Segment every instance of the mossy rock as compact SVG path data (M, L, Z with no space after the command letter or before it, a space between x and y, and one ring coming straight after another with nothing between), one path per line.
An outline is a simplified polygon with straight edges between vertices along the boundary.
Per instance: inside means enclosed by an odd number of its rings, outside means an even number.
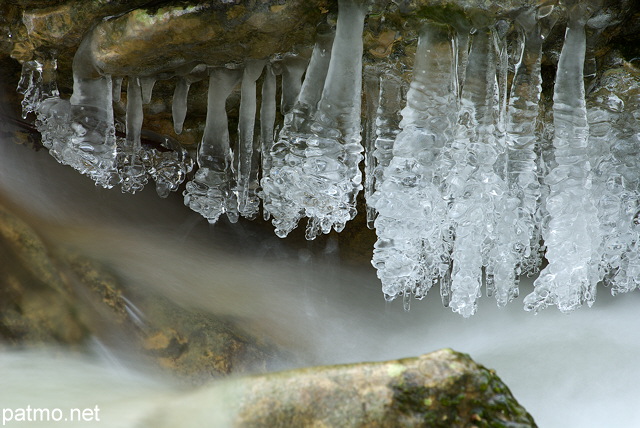
M216 384L164 406L142 426L148 427L195 427L203 421L217 421L223 426L248 427L365 427L372 428L415 427L536 427L534 420L516 400L507 387L494 372L475 363L469 356L446 348L420 357L384 362L308 368L233 380ZM217 408L216 399L224 396L225 408Z

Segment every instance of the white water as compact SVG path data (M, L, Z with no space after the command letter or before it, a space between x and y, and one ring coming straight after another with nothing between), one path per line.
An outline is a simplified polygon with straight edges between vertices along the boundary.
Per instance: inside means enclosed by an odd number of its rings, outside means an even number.
M46 218L53 224L40 223L41 231L59 244L70 243L113 266L129 283L165 293L184 305L235 316L243 327L256 334L263 334L292 351L305 364L326 364L389 359L417 355L447 346L470 354L479 362L496 370L518 399L532 414L541 427L570 427L639 426L640 417L634 404L640 393L640 366L636 363L640 348L640 321L636 315L640 297L636 292L615 299L604 291L593 307L567 315L548 310L536 315L522 311L519 303L499 310L489 299L479 301L480 311L468 321L442 307L438 299L430 299L404 313L401 302L386 303L379 292L379 284L371 267L358 271L340 265L336 248L293 250L267 230L261 230L246 222L232 225L222 221L211 229L203 218L181 205L180 197L160 200L150 188L134 196L97 188L89 179L55 162L44 152L37 153L3 140L0 146L0 180L4 202L10 199L35 217ZM144 371L129 359L105 361L104 355L119 356L111 353L87 359L63 354L54 359L37 352L0 352L0 403L5 406L101 407L103 427L133 426L133 422L185 394L159 375ZM213 417L217 407L210 402L189 398L193 416ZM531 284L522 283L523 291L531 291Z

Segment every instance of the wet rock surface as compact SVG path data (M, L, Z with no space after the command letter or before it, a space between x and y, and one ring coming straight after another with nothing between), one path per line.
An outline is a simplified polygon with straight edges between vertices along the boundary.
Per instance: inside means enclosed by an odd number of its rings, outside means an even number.
M47 245L32 228L5 208L0 208L0 342L11 345L59 344L81 348L91 340L97 340L120 351L140 354L147 361L184 379L198 383L232 373L251 373L267 371L276 358L281 355L275 347L242 333L233 323L201 312L185 309L164 298L146 293L124 284L104 266L70 249L63 249Z
M509 390L494 372L475 363L467 355L445 349L415 358L384 362L310 368L241 379L207 388L184 399L199 406L187 416L181 412L182 401L167 406L143 426L195 426L210 417L225 418L219 422L239 427L310 426L375 427L488 427L493 426L531 427L536 426L533 419L511 394ZM229 401L224 410L217 415L213 398L224 392Z
M0 206L0 283L0 338L10 343L55 342L69 344L78 344L86 338L88 331L82 323L70 297L71 289L61 276L57 267L51 258L48 249L36 233L22 221Z

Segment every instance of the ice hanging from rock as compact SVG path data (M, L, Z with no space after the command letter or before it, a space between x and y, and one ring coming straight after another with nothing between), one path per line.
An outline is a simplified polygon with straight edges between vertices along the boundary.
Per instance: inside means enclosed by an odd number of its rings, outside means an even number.
M148 181L147 172L142 162L143 156L141 142L141 135L143 119L143 102L142 89L139 78L130 76L127 80L126 130L126 137L120 147L118 147L118 166L121 182L123 192L134 193L141 190Z
M307 62L299 59L294 61L290 58L286 58L282 63L284 69L282 79L282 96L281 111L285 116L283 134L291 129L295 130L306 125L307 119L316 112L317 106L322 94L322 90L327 76L334 37L334 29L321 26L316 37L315 45L306 72L305 82L299 82ZM274 145L273 136L269 136L263 133L262 154L263 158L262 183L263 188L262 192L264 219L268 220L271 216L269 208L273 203L278 204L271 199L271 194L269 185L273 160L273 151ZM275 92L275 80L265 80L263 89L263 96L268 95L266 102L270 102L272 96ZM285 94L292 93L295 88L299 90L296 100L290 108L287 105ZM271 115L267 118L267 124L272 131L272 123ZM266 182L268 187L264 188Z
M306 236L311 239L321 232L326 234L333 228L340 232L347 222L355 216L355 197L361 187L361 174L357 166L362 158L360 140L360 114L362 66L362 30L367 8L358 0L340 0L337 27L326 78L317 109L312 115L297 115L286 120L295 118L300 121L284 127L272 149L269 175L262 180L266 209L272 216L277 236L285 237L296 225L303 216L309 217ZM307 94L317 93L317 87L323 82L309 81L308 87L301 90L298 100L304 99Z
M90 57L91 36L82 42L74 58L73 64L74 92L69 101L60 99L56 89L51 89L55 83L55 63L49 62L51 76L44 83L41 77L43 72L37 67L38 77L29 81L40 89L33 88L24 93L29 101L24 114L35 110L37 117L37 126L43 137L43 144L60 163L69 165L92 178L98 185L109 188L114 186L119 181L116 169L116 146L112 99L112 86L111 77L100 75Z
M267 65L265 71L261 94L262 98L260 112L260 166L263 175L267 175L271 165L270 154L273 145L274 133L274 129L276 118L276 77L271 65ZM265 221L269 219L270 214L263 204L263 217Z
M17 89L17 93L23 94L23 99L21 103L22 107L22 119L26 118L29 113L36 112L41 102L47 98L58 97L60 93L52 93L47 96L43 95L43 64L36 60L32 60L23 62L21 76ZM55 67L56 62L54 58L52 66Z
M404 296L406 309L412 294L421 299L435 281L448 275L450 246L447 206L439 185L436 168L443 148L450 143L457 110L456 103L457 86L455 48L453 34L448 26L426 23L420 33L411 85L407 95L407 105L402 111L401 131L392 143L389 137L393 135L393 130L381 118L378 127L378 137L376 141L376 154L381 167L386 166L377 189L370 199L377 212L375 226L378 238L375 247L372 263L377 269L384 293L387 299ZM397 93L382 90L387 86L381 81L380 112L390 101L384 97L398 97ZM393 147L391 160L386 158L389 146Z
M292 109L301 90L303 74L304 75L308 65L308 60L298 55L287 55L280 61L282 80L282 89L280 110L282 115L288 114Z
M176 191L194 165L185 150L175 140L142 130L143 112L142 104L150 101L155 77L129 77L127 90L126 135L122 137L117 135L114 122L112 101L119 101L122 79L101 74L90 56L90 35L81 45L74 58L74 92L70 100L61 99L56 84L56 59L52 58L25 62L18 91L25 94L23 116L36 112L35 126L42 135L42 143L59 162L69 165L92 178L98 185L109 188L121 182L123 191L134 193L142 188L151 176L156 182L156 188L160 197L166 197L170 191ZM147 135L145 145L141 142L143 134Z
M591 96L587 103L587 114L590 131L589 139L590 157L593 163L593 180L592 195L597 208L602 235L600 269L599 274L603 277L605 285L611 286L612 294L631 291L640 286L640 259L638 248L640 241L640 224L638 212L640 205L638 170L640 127L637 120L640 116L640 84L632 78L625 67L621 67L616 70L608 72L601 78L600 89ZM618 85L625 88L625 92L616 94L611 90Z
M177 190L195 164L177 140L143 130L143 113L164 108L160 102L148 107L155 81L177 78L171 111L175 133L181 133L187 116L190 84L209 77L207 117L197 156L198 169L185 186L184 203L214 224L223 213L231 220L256 217L262 198L264 219L271 219L279 236L285 236L307 216L307 239L342 228L355 214L355 197L362 187L359 163L365 150L365 194L368 224L377 228L373 260L387 300L401 295L405 308L437 283L444 304L464 316L474 314L483 283L500 307L517 297L519 276L537 273L546 247L549 264L535 283L535 291L525 298L526 308L537 311L551 304L566 312L595 299L596 283L603 282L614 294L634 290L640 285L640 149L640 76L620 66L614 74L598 73L596 91L587 94L582 82L585 52L590 46L585 34L599 34L612 18L605 16L586 22L598 0L549 3L501 16L462 13L444 18L407 20L403 29L390 24L399 49L391 45L388 58L365 54L364 95L366 102L365 149L360 144L360 110L362 78L362 27L367 8L362 1L340 0L337 30L325 22L319 25L310 60L306 46L260 58L248 58L228 64L205 64L189 58L181 65L148 76L148 70L127 70L126 119L120 99L123 76L103 74L91 55L92 33L83 42L74 59L74 93L70 100L62 99L55 86L56 59L39 57L25 63L18 91L23 94L23 115L35 114L43 144L58 161L69 164L107 188L120 184L124 191L137 192L152 178L161 197ZM553 112L542 91L542 47L546 36L561 11L568 13L569 22L555 80ZM226 109L239 99L238 133L229 130ZM367 23L367 32L384 28L384 19L376 17ZM417 48L412 71L400 56Z
M367 226L373 230L376 214L372 197L384 180L384 170L389 164L393 156L393 148L396 137L400 130L401 112L404 99L405 88L401 78L397 75L397 71L385 67L381 72L374 67L369 67L365 75L366 79L364 85L368 113L367 128L365 132L365 178L364 193L367 204Z
M536 161L537 128L542 81L541 70L542 44L544 37L544 30L539 21L543 16L537 9L529 9L520 13L516 20L519 49L519 57L515 65L515 71L506 116L506 181L509 188L504 200L504 211L495 229L503 239L492 249L494 267L487 271L487 282L493 289L499 306L503 306L519 295L518 276L535 270L538 260L536 217L540 195L540 189Z
M495 265L490 253L494 245L501 242L497 225L499 214L505 211L506 184L494 169L502 148L497 142L496 129L499 117L498 90L496 76L496 61L489 28L483 28L475 31L471 41L471 46L461 98L455 137L446 158L450 164L443 178L446 191L445 196L450 202L449 216L455 236L451 258L453 262L450 304L451 309L466 317L476 313L476 299L481 295L482 268L485 264L491 275Z
M181 134L183 130L184 121L186 117L188 104L188 97L190 86L194 83L202 80L207 77L208 73L207 67L201 64L194 67L190 65L187 68L188 72L184 74L180 70L177 72L178 76L178 81L174 91L172 105L172 114L174 126L174 130L177 135Z
M238 218L237 198L234 192L233 155L231 151L226 108L226 100L236 85L240 82L242 75L242 70L223 68L214 68L210 73L209 82L207 114L203 138L198 149L197 162L199 167L193 179L187 183L184 198L185 205L204 216L211 223L215 223L221 214L226 213L231 222L236 222Z
M142 130L141 135L143 141L139 160L144 168L145 178L150 177L155 181L156 187L156 191L159 197L164 198L168 197L169 193L177 191L179 187L184 181L188 173L192 171L194 164L193 160L177 140L167 136L154 133L146 130Z
M592 177L588 153L589 128L587 118L583 72L586 45L585 24L591 12L588 3L577 3L571 8L564 43L559 61L554 91L554 146L557 165L545 179L550 188L550 194L546 202L550 218L548 229L543 232L547 248L546 257L549 263L534 283L534 291L524 299L525 309L539 311L552 303L564 312L572 311L586 302L591 305L595 299L596 285L599 280L598 269L599 261L598 250L601 234L595 208L590 195Z
M265 61L259 60L249 60L245 65L242 79L240 108L239 113L238 140L236 178L239 212L244 218L253 219L258 215L260 201L257 193L259 184L258 180L259 150L260 139L254 135L255 121L257 109L256 86L256 81L260 76L265 66Z

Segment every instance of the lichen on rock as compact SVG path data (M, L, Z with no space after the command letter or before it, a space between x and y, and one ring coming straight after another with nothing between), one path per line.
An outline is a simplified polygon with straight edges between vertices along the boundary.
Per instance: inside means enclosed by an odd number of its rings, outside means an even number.
M205 420L224 420L225 426L246 427L300 426L329 427L443 427L536 427L534 420L512 395L507 387L494 372L477 364L467 355L444 349L420 357L386 362L307 368L228 381L207 387L196 393L163 407L157 414L147 420L143 427L195 426ZM214 398L225 396L226 407L218 409ZM191 403L189 415L184 414L183 401Z

